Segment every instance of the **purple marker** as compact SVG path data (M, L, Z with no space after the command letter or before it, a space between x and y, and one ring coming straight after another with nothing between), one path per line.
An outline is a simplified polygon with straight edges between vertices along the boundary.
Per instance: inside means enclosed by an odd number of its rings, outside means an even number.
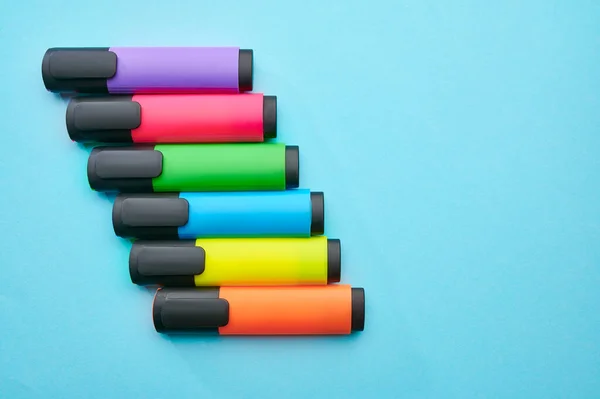
M100 93L109 94L140 93L238 93L252 90L253 82L253 51L230 47L108 47L106 48L52 48L47 50L42 61L42 75L45 86L50 92Z

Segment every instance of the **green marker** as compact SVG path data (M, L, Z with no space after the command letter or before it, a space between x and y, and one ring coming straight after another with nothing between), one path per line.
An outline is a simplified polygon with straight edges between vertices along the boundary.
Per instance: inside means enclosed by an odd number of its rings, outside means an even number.
M277 191L289 188L297 188L299 184L299 151L297 146L286 146L282 144L167 144L150 146L102 147L94 148L88 160L87 173L90 186L93 190L105 192L112 191L131 193L197 191Z

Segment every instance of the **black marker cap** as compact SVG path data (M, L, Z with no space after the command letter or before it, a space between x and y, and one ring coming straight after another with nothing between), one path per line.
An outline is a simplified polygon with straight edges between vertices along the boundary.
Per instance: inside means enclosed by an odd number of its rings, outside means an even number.
M94 190L104 192L133 192L142 193L153 192L152 179L159 176L162 172L162 166L163 157L161 152L154 150L154 146L124 146L122 147L97 147L92 150L88 159L87 172L89 185Z
M214 287L201 288L164 288L157 290L154 298L153 309L153 320L157 333L183 333L188 332L218 334L218 328L227 325L229 321L229 305L228 301L219 297L219 287Z
M238 72L238 84L240 92L253 91L253 50L243 49L239 49Z
M195 287L194 276L202 274L205 269L205 252L203 248L195 246L195 240L181 240L179 241L135 241L131 249L129 260L129 269L132 282L138 285L155 285L189 287Z
M335 283L340 282L341 276L341 243L339 239L327 239L327 260L328 270L327 283Z
M287 189L299 187L299 146L285 146L285 173L286 187Z
M141 107L139 103L132 100L132 96L120 95L116 96L75 98L71 99L67 107L66 116L66 125L69 136L74 142L91 143L97 142L116 143L132 143L132 129L138 128L141 123Z
M351 331L364 331L365 315L365 293L363 288L351 288L351 301L352 305L351 324Z
M179 239L178 228L188 223L189 217L189 204L187 200L179 197L179 193L157 193L155 194L119 194L114 201L112 215L113 228L116 235L120 237L127 238L175 240Z
M310 192L311 208L311 235L320 235L324 234L324 194L321 192Z
M277 137L277 96L263 96L263 127L264 139L272 139Z
M51 48L46 51L42 61L42 76L45 86L48 91L59 93L108 93L107 80L115 75L117 70L117 56L107 48Z

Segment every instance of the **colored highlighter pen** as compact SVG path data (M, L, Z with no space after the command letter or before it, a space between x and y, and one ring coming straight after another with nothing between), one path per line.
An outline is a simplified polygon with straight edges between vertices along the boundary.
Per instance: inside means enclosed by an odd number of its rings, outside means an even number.
M54 92L101 93L109 94L130 93L236 93L253 90L253 51L241 49L237 47L104 47L100 48L49 48L42 59L42 77L47 90Z
M264 144L166 144L150 146L97 147L90 153L86 170L91 189L99 191L136 192L141 193L156 192L207 191L275 191L299 187L299 151L297 146L289 146L274 143Z
M115 198L112 214L113 227L116 235L125 238L174 240L181 239L193 239L205 237L305 237L324 234L324 195L320 192L300 189L296 190L255 192L225 192L195 193L191 192L150 194L120 194Z
M324 286L254 287L161 288L156 292L153 305L153 320L156 330L161 333L211 333L221 335L340 335L363 330L365 317L365 297L363 288L352 288L348 285L329 285Z
M76 142L137 143L143 144L166 143L208 143L231 142L261 142L277 136L277 100L275 96L265 96L261 94L241 94L237 95L219 94L204 95L200 94L147 95L136 94L131 96L82 97L71 99L66 112L66 124L68 133L71 139Z
M133 244L129 259L130 278L134 284L190 287L199 286L247 286L324 285L340 281L341 269L341 245L339 240L322 237L307 238L281 238L225 239L213 238L194 240L170 241L138 241Z

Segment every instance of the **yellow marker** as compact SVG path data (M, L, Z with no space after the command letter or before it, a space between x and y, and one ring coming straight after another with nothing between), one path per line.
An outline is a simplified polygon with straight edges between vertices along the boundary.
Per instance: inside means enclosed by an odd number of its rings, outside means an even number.
M138 241L134 243L130 255L130 273L133 283L141 285L156 284L166 286L217 286L290 285L322 285L340 281L341 267L341 247L340 240L318 236L307 238L223 238L171 241Z

